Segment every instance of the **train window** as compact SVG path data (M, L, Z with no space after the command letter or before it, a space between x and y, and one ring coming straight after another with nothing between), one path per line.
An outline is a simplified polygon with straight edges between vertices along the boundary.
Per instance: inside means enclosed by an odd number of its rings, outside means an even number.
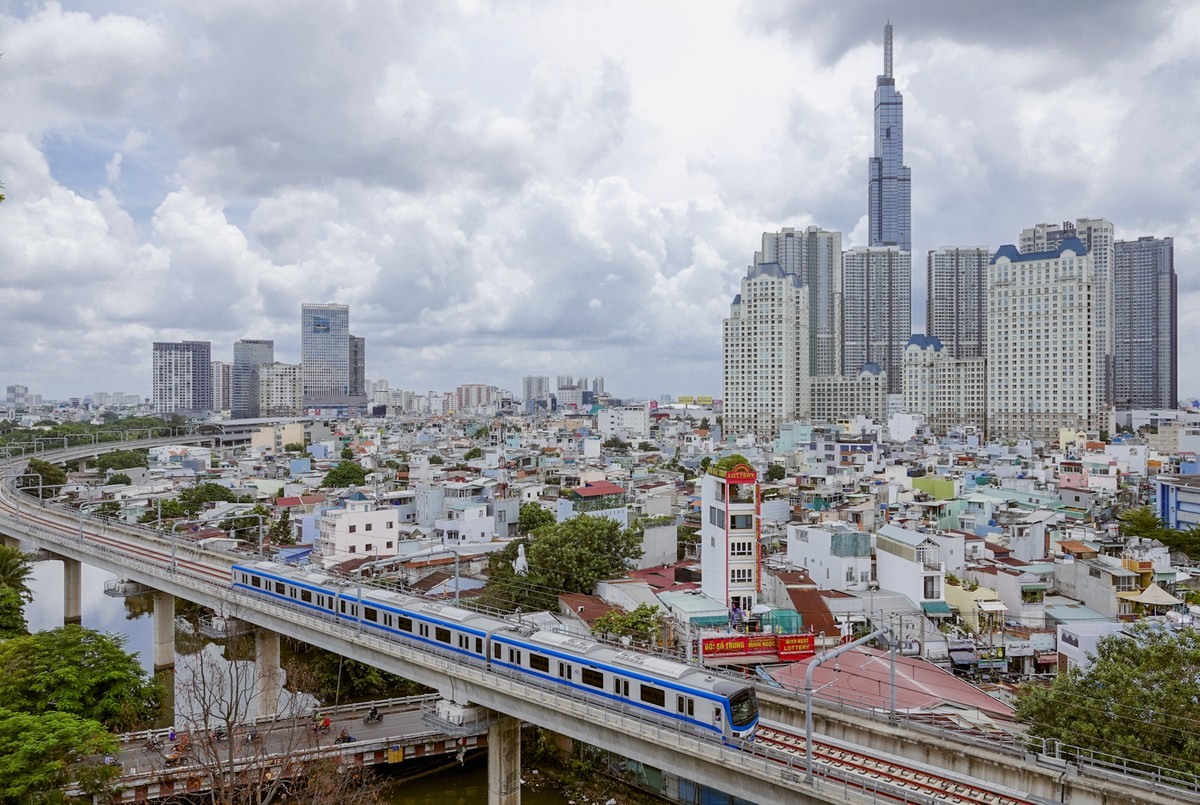
M483 655L484 651L482 638L477 637L475 640L475 653Z
M581 679L584 684L597 688L603 689L604 681L602 673L593 669L585 668L581 672Z
M300 589L300 600L306 603L311 603L313 597L311 591L306 589Z
M567 680L571 680L573 676L573 667L568 664L560 662L558 666L558 673L559 677Z
M411 632L412 630L412 621L410 618L402 616L397 616L396 623L397 628L401 630Z
M534 670L545 673L549 673L549 659L542 655L531 653L529 657L529 666Z
M257 588L261 588L261 579L258 577L251 577L250 581L252 586Z
M450 630L442 627L435 627L435 640L448 644L451 643L451 635Z
M628 698L629 694L629 681L615 677L613 679L613 691L616 695Z
M694 716L694 700L688 697L681 696L677 696L677 712L680 714L685 714L688 716Z
M378 622L378 613L377 609L370 607L364 607L364 616L366 620L373 622Z
M665 691L648 685L640 685L640 699L644 702L659 707L665 707Z
M522 657L522 653L519 649L509 648L509 663L517 665L521 665Z
M339 602L340 606L340 612L345 615L347 611L347 606L346 601L342 600Z
M419 626L419 635L422 637L429 638L429 628L428 624L421 623L417 626Z
M280 595L285 595L285 585L281 582L275 582L275 592Z
M500 643L493 643L493 655L495 659L500 659L502 650Z

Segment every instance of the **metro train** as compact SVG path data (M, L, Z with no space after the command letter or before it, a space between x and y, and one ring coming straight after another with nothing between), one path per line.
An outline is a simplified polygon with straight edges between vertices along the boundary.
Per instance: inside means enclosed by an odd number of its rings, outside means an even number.
M712 675L703 669L661 658L613 648L587 639L543 630L532 631L510 620L373 587L362 587L361 596L343 580L324 573L266 561L232 567L233 588L354 624L391 639L425 645L461 656L466 662L525 675L541 685L562 686L580 693L630 706L662 718L680 722L727 740L752 738L760 717L752 684Z

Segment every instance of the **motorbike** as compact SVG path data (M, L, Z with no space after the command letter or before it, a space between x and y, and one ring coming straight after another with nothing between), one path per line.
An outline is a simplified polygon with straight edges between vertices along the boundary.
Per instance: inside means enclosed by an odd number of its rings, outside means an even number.
M315 733L325 733L329 732L331 725L326 721L319 722L313 722L309 728Z
M145 741L144 748L156 751L163 748L164 744L161 738L155 737L152 736Z
M228 738L228 734L224 728L215 728L210 734L212 741L223 741Z
M366 713L362 718L363 723L368 724L382 722L383 718L383 714L377 711L374 711Z
M343 736L339 736L333 740L335 744L343 744L347 743L356 742L356 740L353 736L349 735L345 735Z

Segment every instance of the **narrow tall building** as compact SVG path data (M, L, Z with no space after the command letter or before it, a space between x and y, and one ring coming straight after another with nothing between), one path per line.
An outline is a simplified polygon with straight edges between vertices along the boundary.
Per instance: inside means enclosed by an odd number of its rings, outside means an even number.
M868 221L870 246L896 246L905 251L911 251L911 184L910 169L903 164L903 97L896 89L892 68L892 26L889 21L885 28L884 61L884 73L877 78L874 100L874 155L869 162Z
M232 407L232 374L233 366L230 362L220 361L211 361L212 373L213 401L214 410L221 411L230 411Z
M1020 253L1045 253L1058 248L1070 238L1077 239L1087 251L1094 275L1093 287L1095 324L1096 371L1103 402L1111 406L1115 398L1113 363L1115 339L1114 320L1115 303L1113 266L1114 258L1115 228L1111 221L1101 218L1079 218L1074 224L1066 220L1060 225L1042 223L1023 230L1020 239Z
M887 373L888 394L901 394L903 382L903 354L911 336L911 253L895 246L852 249L843 253L843 375L856 375L868 364L877 364Z
M153 343L152 378L153 405L155 413L162 414L178 413L196 415L207 414L213 410L211 351L211 342L184 341L180 342L157 342Z
M1021 252L1013 245L1001 246L988 267L987 394L987 425L989 438L1007 439L1030 438L1051 442L1058 438L1060 429L1103 431L1106 427L1102 391L1097 372L1096 352L1100 349L1100 336L1095 326L1097 301L1094 289L1096 278L1089 254L1079 239L1065 238L1056 248L1042 252Z
M303 304L301 328L301 374L303 389L303 404L307 407L333 407L346 405L350 398L350 355L349 310L347 305L333 304Z
M808 328L809 373L813 376L837 375L842 372L841 336L842 320L842 233L811 226L805 229L784 228L778 232L762 234L762 251L755 254L755 264L778 263L784 272L798 276L802 284L808 288L809 317Z
M927 276L926 335L937 340L948 356L958 359L983 358L986 351L986 271L993 252L986 247L953 247L945 246L927 253Z
M796 274L785 272L777 262L757 264L749 268L741 284L741 292L733 299L729 317L723 322L723 366L724 432L731 434L753 433L773 438L781 424L809 417L808 289Z
M366 352L365 337L349 335L349 361L350 365L349 394L356 397L365 397L367 392L366 387L366 373L365 369L366 363Z
M274 347L273 340L259 339L241 339L233 344L233 357L231 408L231 416L236 419L256 418L262 416L260 404L260 367L274 362Z
M1146 236L1133 241L1116 241L1114 248L1114 296L1121 303L1114 306L1114 371L1115 407L1125 410L1143 408L1173 408L1178 404L1177 281L1173 260L1173 237L1157 238Z

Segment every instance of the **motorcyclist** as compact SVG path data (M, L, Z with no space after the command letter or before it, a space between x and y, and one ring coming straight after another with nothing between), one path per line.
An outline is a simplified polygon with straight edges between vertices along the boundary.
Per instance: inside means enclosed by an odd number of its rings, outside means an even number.
M368 714L368 720L372 721L376 721L381 719L381 715L379 711L377 706L372 706Z

